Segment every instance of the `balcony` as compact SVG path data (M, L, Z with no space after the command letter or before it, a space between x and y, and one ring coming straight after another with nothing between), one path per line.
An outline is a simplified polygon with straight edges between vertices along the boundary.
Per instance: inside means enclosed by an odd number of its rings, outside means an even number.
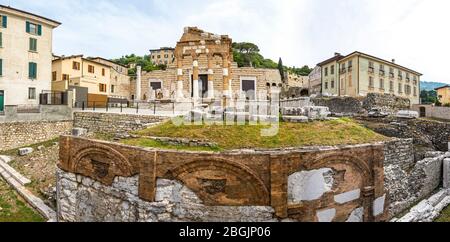
M398 78L398 80L403 80L403 76L399 75Z
M352 66L349 66L348 69L349 72L352 72L353 68Z
M385 71L384 70L380 70L379 73L380 76L385 76Z
M394 78L395 74L394 76L394 73L389 73L389 77L392 78Z
M373 74L374 72L374 67L369 67L368 72Z
M346 73L348 71L344 68L340 69L340 74Z

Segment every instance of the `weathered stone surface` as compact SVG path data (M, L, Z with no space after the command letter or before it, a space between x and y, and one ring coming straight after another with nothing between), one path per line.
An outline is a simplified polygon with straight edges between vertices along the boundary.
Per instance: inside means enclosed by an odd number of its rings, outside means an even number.
M424 200L410 210L406 215L399 219L395 220L397 222L432 222L440 215L441 211L445 209L450 203L450 189L444 189L429 198Z
M399 118L414 119L419 118L419 113L415 111L405 110L399 110L401 111L397 112L396 117Z
M166 118L156 116L142 115L130 115L120 114L104 113L82 112L74 112L74 116L73 127L86 129L89 133L95 132L116 134L117 133L123 133L143 129L150 125L164 121Z
M81 128L73 128L72 131L72 135L75 136L85 136L87 133L87 129Z
M65 135L70 134L73 122L71 121L63 121L55 122L43 121L38 122L28 122L6 123L0 123L0 151L4 151L42 142L50 140L56 138L61 135Z
M318 221L317 211L335 209L335 215L330 219L341 222L346 221L358 206L368 210L375 198L385 195L383 175L383 150L381 144L334 147L316 147L286 150L242 151L232 151L220 153L175 151L139 148L108 142L63 136L61 140L60 161L58 165L64 172L58 179L58 199L61 220L74 221L251 221L269 221L289 218L299 221ZM340 206L334 201L333 197L357 189L364 191L364 196ZM365 214L364 221L382 221L386 219L384 209L380 215ZM304 206L299 207L297 203L288 204L289 197L296 201L301 201ZM314 189L318 186L323 186L325 190L316 195ZM323 222L331 217L324 215Z
M443 169L443 187L446 188L450 188L450 158L446 158L445 160L444 158Z

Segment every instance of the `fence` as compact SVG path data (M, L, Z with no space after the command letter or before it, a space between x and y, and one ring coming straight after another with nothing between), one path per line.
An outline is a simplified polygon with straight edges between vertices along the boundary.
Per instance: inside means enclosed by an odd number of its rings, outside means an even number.
M42 93L40 95L40 104L43 105L68 105L68 94L67 92L49 91L42 91Z

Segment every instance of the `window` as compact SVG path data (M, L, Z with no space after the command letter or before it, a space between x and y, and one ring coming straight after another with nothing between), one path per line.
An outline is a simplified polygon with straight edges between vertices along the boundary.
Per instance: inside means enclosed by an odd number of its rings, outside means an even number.
M348 70L351 71L352 71L353 63L352 65L352 60L349 60L348 63Z
M369 62L369 72L372 73L374 72L374 63L373 62Z
M411 86L409 85L405 85L405 94L407 95L411 95Z
M394 82L392 81L390 81L390 92L394 92Z
M107 85L105 84L99 84L99 91L102 92L107 92Z
M380 64L380 75L383 76L385 75L385 70L384 65Z
M37 50L37 39L33 38L30 38L29 41L29 51L31 51L36 52Z
M114 94L115 88L115 86L113 85L112 84L110 89L112 94L113 92Z
M415 96L417 96L417 87L414 87L413 90L414 93L412 94Z
M333 65L332 65L330 70L330 74L333 75L334 75L335 70L335 66Z
M373 77L369 77L369 88L374 88L374 82Z
M106 69L102 68L102 76L105 76L105 70Z
M167 58L169 57L168 54L165 54L164 57Z
M404 93L402 91L402 85L400 82L398 85L398 93L400 94Z
M328 89L328 82L325 82L325 89Z
M5 28L7 28L7 16L1 15L0 16L0 27Z
M2 59L0 59L0 76L2 76L2 68L3 70L2 65Z
M331 82L331 89L334 89L335 87L335 82L333 79Z
M57 77L57 72L55 71L53 72L52 73L52 81L56 81Z
M409 81L410 81L410 74L408 73L406 73L406 80Z
M403 78L403 74L401 70L398 70L398 76L399 80L402 80Z
M161 55L157 55L157 58L160 59L161 57Z
M80 70L80 62L77 62L73 61L73 68L72 66L73 70Z
M390 73L390 77L393 78L394 78L394 68L390 68L390 72L388 73Z
M63 74L62 77L63 82L64 81L68 81L70 79L68 74Z
M26 32L30 34L37 35L42 35L42 26L37 24L32 23L27 21L26 24Z
M31 62L29 62L29 78L32 79L36 79L37 77L37 63Z
M0 32L0 48L3 47L2 38L2 32Z
M384 79L380 79L380 84L379 82L380 86L381 87L379 88L384 90Z
M325 71L325 76L328 76L328 67L326 67L324 71Z
M88 72L91 73L95 73L95 67L92 65L88 65Z
M162 83L160 82L150 82L150 87L151 85L152 90L161 90L162 88ZM270 87L270 83L267 83L269 87Z
M342 63L341 69L341 73L345 73L346 69L346 64L344 63Z
M33 100L37 99L36 98L36 88L29 88L28 91L28 99Z

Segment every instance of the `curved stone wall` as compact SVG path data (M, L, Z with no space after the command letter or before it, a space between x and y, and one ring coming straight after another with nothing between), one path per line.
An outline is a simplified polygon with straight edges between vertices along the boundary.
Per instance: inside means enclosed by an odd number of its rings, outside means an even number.
M172 151L139 148L113 143L65 136L61 138L60 159L58 177L58 215L60 220L67 221L285 221L385 221L387 217L386 209L388 204L385 193L383 164L384 158L383 144L262 151L238 151L219 153Z

